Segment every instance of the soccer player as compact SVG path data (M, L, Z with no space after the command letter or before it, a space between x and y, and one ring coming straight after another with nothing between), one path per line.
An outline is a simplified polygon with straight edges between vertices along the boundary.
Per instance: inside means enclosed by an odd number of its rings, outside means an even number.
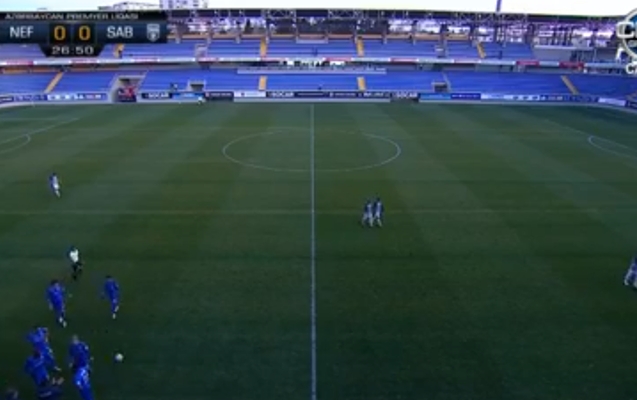
M83 368L90 369L90 363L91 359L90 352L89 348L87 344L81 341L77 335L73 335L71 341L69 348L70 366L73 371Z
M630 287L634 289L637 289L637 257L636 255L631 261L627 272L624 279L624 285Z
M119 302L120 292L119 285L115 279L108 275L105 280L103 291L103 296L108 299L110 303L111 309L112 318L115 319L117 318L117 314L119 310Z
M32 355L26 360L24 368L26 373L32 378L36 386L41 386L49 382L50 378L48 369L47 369L45 361L41 354L36 351L34 351Z
M47 290L47 298L49 305L50 309L54 311L56 320L62 327L66 327L67 323L66 321L65 306L65 290L61 284L56 280L52 280Z
M374 224L382 228L383 224L382 218L383 220L384 206L380 198L377 198L374 203L373 208L373 218Z
M54 171L49 177L49 184L52 191L56 196L56 197L60 198L61 197L61 193L60 182L58 177L56 173Z
M49 344L48 337L48 329L43 327L36 326L27 336L27 340L32 344L33 350L41 354L46 364L47 368L51 369L56 372L60 372L61 370L57 365L55 359L54 354Z
M68 252L68 257L71 263L72 271L72 277L74 281L77 281L81 275L83 270L83 264L81 260L79 250L75 246L71 246Z
M90 383L90 370L86 367L80 367L75 371L74 376L74 382L83 400L93 400L93 395Z
M369 200L367 200L364 206L363 211L363 215L361 221L362 226L367 226L372 227L373 225L373 203Z
M57 400L61 398L62 394L62 389L61 387L64 381L64 378L55 379L55 378L46 384L41 386L37 390L37 396L38 400Z

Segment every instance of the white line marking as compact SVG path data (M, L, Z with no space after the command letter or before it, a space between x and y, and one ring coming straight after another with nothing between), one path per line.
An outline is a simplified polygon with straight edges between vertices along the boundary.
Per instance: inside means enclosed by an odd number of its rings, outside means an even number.
M312 168L281 168L264 165L245 162L230 155L228 151L235 144L252 138L269 136L281 133L278 129L264 132L242 136L231 141L222 147L222 155L231 162L246 167L274 172L303 173L309 173ZM343 134L357 135L376 139L388 143L393 146L395 151L393 155L386 159L377 163L348 168L323 169L314 167L314 172L329 173L338 173L353 172L379 168L388 164L394 161L402 155L402 147L395 141L386 137L372 134L361 133L343 132Z
M606 148L599 144L595 142L596 140L605 141L613 144L621 148L626 149L630 151L637 152L637 150L616 142L606 139L591 135L587 140L589 144L598 149L602 151L619 157L631 159L637 159L637 156L618 152L611 149Z
M70 120L66 120L58 123L49 125L43 128L32 130L17 136L0 141L0 146L9 143L14 142L21 139L25 139L27 140L19 145L3 150L0 150L0 154L6 154L12 152L21 148L29 144L32 140L32 136L39 134L44 133L64 125L70 124L81 119L79 118L75 118Z
M163 210L159 209L151 210L147 209L133 210L84 209L48 210L34 210L0 209L0 215L29 216L39 215L44 216L48 215L81 216L109 216L118 215L141 216L198 216L207 215L230 216L307 216L307 209L193 209L189 210L169 209ZM423 208L396 210L387 211L386 214L398 216L443 214L448 215L495 214L499 213L514 214L575 214L598 213L637 213L637 207L609 204L597 207L579 208L485 208ZM353 222L358 223L360 209L328 209L324 210L314 209L314 215L337 216L346 216L350 214L353 218Z
M20 139L25 139L25 141L24 141L19 144L12 147L10 147L6 149L0 150L0 154L5 154L10 153L23 147L27 145L31 142L32 139L30 135L24 135L12 139L7 141L0 142L0 147L4 144L19 140Z
M310 267L311 279L310 291L311 301L311 392L311 400L317 400L317 317L316 294L316 200L315 196L316 186L315 152L315 108L313 103L310 106L310 193L311 235L311 263Z
M625 154L606 148L594 142L597 141L601 141L609 143L618 147L626 149L630 151L637 152L637 150L631 147L615 141L610 139L605 138L595 135L591 135L591 134L580 129L568 126L556 121L554 121L548 118L539 118L542 120L555 126L562 127L566 130L581 136L586 137L587 143L593 147L604 152L618 156L624 158L637 159L637 156ZM563 133L563 131L559 133Z

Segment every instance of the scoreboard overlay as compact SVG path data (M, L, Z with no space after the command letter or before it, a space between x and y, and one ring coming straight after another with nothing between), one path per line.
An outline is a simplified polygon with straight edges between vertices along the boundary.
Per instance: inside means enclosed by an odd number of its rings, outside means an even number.
M15 12L11 13L0 13L0 44L37 44L47 56L56 57L89 57L98 56L106 44L128 44L167 43L168 27L167 16L166 12Z

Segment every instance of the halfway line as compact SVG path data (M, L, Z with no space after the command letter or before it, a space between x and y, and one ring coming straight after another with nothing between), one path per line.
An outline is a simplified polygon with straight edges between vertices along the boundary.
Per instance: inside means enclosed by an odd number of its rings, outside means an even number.
M315 109L314 104L310 104L310 193L311 237L311 258L310 267L311 279L310 290L311 304L310 308L311 320L311 400L317 400L317 327L316 292L316 213L315 178L316 174L315 163Z

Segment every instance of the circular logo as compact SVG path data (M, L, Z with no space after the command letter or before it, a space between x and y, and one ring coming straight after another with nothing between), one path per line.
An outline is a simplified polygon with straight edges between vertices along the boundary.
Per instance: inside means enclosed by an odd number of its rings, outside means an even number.
M625 51L629 54L632 59L637 59L637 33L636 29L637 23L637 8L628 14L625 19L617 23L616 28L616 35Z

